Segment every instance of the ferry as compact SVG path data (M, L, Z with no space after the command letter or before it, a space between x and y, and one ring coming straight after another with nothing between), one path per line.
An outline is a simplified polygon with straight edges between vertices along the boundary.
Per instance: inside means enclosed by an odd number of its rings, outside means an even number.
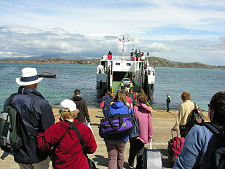
M124 48L123 50L123 56L115 56L110 52L106 55L102 56L100 63L97 67L96 84L97 82L96 87L99 92L99 93L104 94L104 91L107 90L112 92L115 97L115 95L118 89L120 90L120 86L121 82L124 78L126 79L130 79L133 84L134 88L134 92L140 92L142 88L148 97L148 101L152 101L153 97L155 80L155 68L151 67L148 61L148 52L146 57L143 52L139 51L133 49L133 50L130 54L130 56L124 56Z

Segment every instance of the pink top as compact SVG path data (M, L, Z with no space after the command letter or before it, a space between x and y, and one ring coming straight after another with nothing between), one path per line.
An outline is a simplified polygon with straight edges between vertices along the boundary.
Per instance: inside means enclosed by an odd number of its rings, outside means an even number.
M150 108L145 104L139 103L134 106L134 114L137 119L139 123L139 137L136 138L140 140L145 144L148 144L153 135L152 119L151 112Z
M130 108L134 107L132 105L132 99L128 96L126 96L127 102L128 103Z

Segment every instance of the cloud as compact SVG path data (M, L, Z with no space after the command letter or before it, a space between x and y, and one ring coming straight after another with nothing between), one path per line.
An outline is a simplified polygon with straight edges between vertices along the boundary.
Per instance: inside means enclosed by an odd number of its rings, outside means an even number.
M164 44L156 42L153 42L150 46L151 51L154 51L152 52L157 51L164 51L162 52L167 51L171 51L171 49Z
M143 0L137 1L133 0L119 1L100 1L96 0L92 1L63 1L57 0L53 3L50 1L37 0L39 1L25 1L27 0L9 2L4 0L0 2L0 15L1 23L9 25L17 25L28 26L45 29L48 27L59 27L70 32L76 32L88 34L99 33L105 32L111 34L118 34L123 33L134 34L143 37L149 37L153 40L158 40L162 37L159 34L167 32L167 29L163 29L155 35L148 34L149 31L161 28L181 28L189 31L189 29L201 32L206 32L204 31L220 34L224 34L225 30L220 28L224 27L224 22L225 16L224 11L225 3L218 0L212 2L209 0L204 1L200 0L193 2L186 0L176 1L174 0L165 2L164 0ZM185 32L181 33L180 34L178 29L178 34L168 32L166 38L171 40L175 39L179 40L187 37ZM213 38L208 34L195 34L192 36L189 34L192 38ZM10 7L14 5L14 9Z
M1 22L0 29L0 57L25 56L41 56L45 55L56 56L60 56L99 57L110 50L116 55L121 55L122 47L122 43L118 41L119 38L126 37L125 49L127 55L133 47L149 52L154 56L161 57L177 61L183 61L188 62L199 61L203 63L214 64L221 64L225 65L224 56L225 36L225 1L217 0L212 1L208 0L197 0L193 2L188 0L172 0L168 1L162 0L112 0L104 1L96 0L90 1L84 0L80 1L60 0L42 0L30 1L26 0L14 1L0 0L0 18Z
M123 35L102 33L89 34L73 33L68 32L60 28L45 29L38 29L30 27L14 27L4 25L6 26L0 26L0 58L13 57L31 57L46 56L69 57L94 57L99 58L110 50L115 55L122 55L122 42L118 40L123 37ZM201 40L161 40L155 41L142 39L126 33L125 38L125 54L129 55L133 47L140 49L145 52L150 52L151 55L164 58L175 61L188 62L199 62L216 65L224 65L225 63L224 57L225 50L224 46L225 38L221 36L217 41Z
M118 36L110 35L99 35L101 34L86 35L78 33L69 33L58 28L49 30L49 29L45 30L25 27L18 27L0 26L0 47L1 57L19 57L28 56L32 57L39 56L46 56L48 55L53 56L72 56L95 57L100 56L106 53L106 51L113 49L113 52L118 53L119 48L117 44L121 43Z

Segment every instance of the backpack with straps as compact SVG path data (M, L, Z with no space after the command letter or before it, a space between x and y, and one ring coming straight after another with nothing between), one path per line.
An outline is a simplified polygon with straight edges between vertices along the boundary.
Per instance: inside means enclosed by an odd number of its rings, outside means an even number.
M16 94L17 93L15 93L11 95L8 100L8 103L0 115L0 148L6 152L11 153L18 151L18 150L22 145L22 139L19 133L19 124L20 116L17 109L13 104L13 99Z
M223 128L216 125L210 122L207 122L200 124L206 126L211 132L217 136L217 138L222 140L222 142L224 142L223 146L217 147L214 152L213 167L212 169L224 169L225 167L225 139L224 132L225 132Z
M108 118L101 119L99 127L99 134L101 138L115 139L119 139L128 135L132 132L134 125L134 123L132 115L130 113L130 109L127 105L128 110L128 114L118 114L110 115L110 117Z
M185 125L185 135L189 134L188 133L195 124L200 124L204 122L204 117L201 110L196 104L195 102L194 104L194 108L190 113L188 116L187 121Z

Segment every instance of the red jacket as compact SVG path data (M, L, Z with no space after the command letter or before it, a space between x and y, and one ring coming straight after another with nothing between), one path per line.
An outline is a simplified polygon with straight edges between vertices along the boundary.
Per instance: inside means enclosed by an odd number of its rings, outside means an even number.
M53 158L52 164L54 168L55 169L78 169L80 168L85 169L89 169L89 167L87 159L83 152L81 145L77 136L72 127L66 134L62 140L60 144L56 149L56 156L54 160ZM39 133L37 140L38 148L42 150L43 151L48 151L53 144L56 144L65 132L69 125L68 123L62 120L59 121L61 122L58 122L53 125L49 128L43 133ZM84 140L84 143L87 148L87 153L93 153L97 150L97 145L94 137L89 127L82 123L79 123L75 124ZM78 122L77 118L74 122L74 123Z

